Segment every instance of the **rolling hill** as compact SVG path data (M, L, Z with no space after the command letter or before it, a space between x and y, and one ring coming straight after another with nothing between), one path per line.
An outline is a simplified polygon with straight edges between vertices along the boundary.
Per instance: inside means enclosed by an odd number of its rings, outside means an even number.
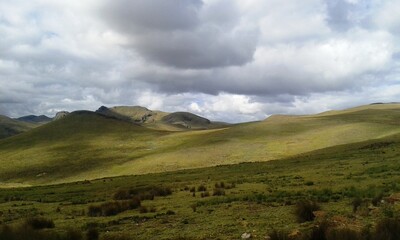
M20 133L25 132L35 127L36 125L32 123L28 123L23 121L16 120L5 116L0 115L0 139L9 137Z
M328 147L387 137L400 133L399 123L400 111L400 104L385 104L381 105L371 105L345 110L305 116L286 116L282 115L272 116L263 121L226 126L222 128L193 131L170 131L150 127L140 122L128 121L117 116L85 111L74 112L59 120L48 123L25 133L5 139L0 141L0 181L4 183L45 184L67 182L113 176L172 171L182 169L197 168L245 162L258 162L284 158ZM157 121L167 121L165 117L157 114ZM175 120L183 116L176 114Z
M30 123L43 123L41 124L47 123L53 120L50 118L44 115L37 116L35 115L29 115L27 116L20 117L15 120L17 120Z

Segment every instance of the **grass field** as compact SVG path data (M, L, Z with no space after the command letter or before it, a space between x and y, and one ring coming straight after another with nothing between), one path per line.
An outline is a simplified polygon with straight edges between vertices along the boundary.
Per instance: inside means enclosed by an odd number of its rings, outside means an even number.
M4 224L17 224L32 216L41 216L54 220L55 228L49 231L64 232L72 228L82 231L95 227L103 239L239 239L243 233L250 233L254 239L263 239L275 229L288 233L298 230L302 232L310 231L318 219L313 222L299 223L296 219L294 212L296 202L305 199L312 199L318 202L324 215L340 224L358 231L368 226L374 227L380 218L399 216L399 204L378 204L376 208L368 209L373 199L378 196L387 197L394 193L400 192L400 134L380 139L332 147L281 160L255 163L248 163L162 173L118 177L47 186L0 189L0 221ZM105 202L112 202L114 193L121 191L139 192L152 187L172 189L172 195L157 196L152 200L142 200L141 208L124 211L115 215L94 217L89 217L89 206L97 206ZM352 202L356 198L361 198L365 206L354 212ZM216 186L225 193L220 196L213 196ZM206 187L206 191L199 191L200 186Z

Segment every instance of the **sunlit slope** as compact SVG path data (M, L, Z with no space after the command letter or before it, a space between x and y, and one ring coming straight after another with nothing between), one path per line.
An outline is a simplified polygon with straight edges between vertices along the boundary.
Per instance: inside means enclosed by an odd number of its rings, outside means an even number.
M264 121L234 125L221 129L179 132L159 131L150 129L127 122L89 112L79 112L26 133L0 141L0 181L11 183L19 182L37 184L80 180L120 175L170 171L181 169L211 166L277 159L327 147L386 137L400 132L400 111L399 104L389 109L376 108L372 106L352 111L341 111L328 115L324 114L307 116L273 116Z

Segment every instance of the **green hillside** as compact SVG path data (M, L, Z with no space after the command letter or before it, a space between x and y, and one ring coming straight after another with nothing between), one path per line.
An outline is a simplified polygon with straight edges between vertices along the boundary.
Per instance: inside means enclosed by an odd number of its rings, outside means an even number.
M332 146L382 138L399 133L400 105L395 104L389 105L366 105L359 108L307 116L273 116L263 121L233 125L218 129L176 132L152 129L114 118L91 112L75 112L61 119L19 135L0 141L0 181L4 184L46 184L123 175L152 173L247 162L257 162L278 159Z
M113 239L240 239L243 233L251 233L252 239L268 239L267 236L277 230L287 235L294 232L302 233L292 240L326 239L302 237L325 221L329 221L331 230L337 229L348 229L352 231L374 234L376 225L383 219L395 219L400 216L400 203L390 204L380 201L400 192L400 134L379 139L331 147L275 161L239 164L135 176L126 176L56 185L19 188L0 189L0 222L10 225L21 223L27 218L40 215L48 219L54 220L55 228L44 232L54 231L61 234L71 228L84 232L93 227L99 231L102 240ZM112 211L100 216L91 215L91 209L96 206L109 206L124 201L115 199L130 193L145 193L153 189L170 189L169 193L151 198L142 197L141 207L120 211ZM312 199L321 207L320 216L313 221L302 223L296 219L295 211L297 201ZM343 238L339 236L333 240L350 239L397 239L395 238ZM354 201L359 198L360 204L354 211ZM103 119L99 119L94 115L89 115L100 123ZM393 231L394 223L385 232ZM83 116L75 116L77 120Z
M28 123L10 118L5 116L0 115L0 139L9 137L20 133L25 132L33 128L37 125L33 123Z

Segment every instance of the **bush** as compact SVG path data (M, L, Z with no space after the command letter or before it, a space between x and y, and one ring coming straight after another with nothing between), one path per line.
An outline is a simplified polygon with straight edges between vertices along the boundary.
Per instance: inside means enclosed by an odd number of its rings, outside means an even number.
M380 194L376 196L371 200L372 205L374 206L378 206L383 198L383 194Z
M219 182L221 183L215 183L215 188L225 188L225 183L223 182Z
M306 187L307 186L311 186L314 185L314 182L312 181L309 181L305 182Z
M171 210L168 210L166 213L166 215L175 215L175 212Z
M282 231L278 231L274 230L269 236L270 236L270 240L289 240L288 234Z
M76 230L69 230L65 233L62 234L52 230L41 231L33 229L32 227L26 224L21 224L13 227L5 225L0 227L0 239L3 240L83 240L82 233ZM88 239L91 240L93 239Z
M142 200L154 200L154 197L157 196L167 196L172 194L172 189L169 187L155 186L151 186L153 187L148 187L140 189L132 189L127 193L131 196L136 196L140 198Z
M53 220L40 217L36 217L34 218L30 218L25 221L25 225L30 227L34 229L38 229L53 228L55 227Z
M197 211L197 205L196 204L192 204L191 207L194 213L195 212Z
M102 210L100 206L90 205L88 208L88 216L93 217L97 217L102 216Z
M326 240L362 240L360 233L348 228L336 228L338 229L333 229L327 232Z
M207 197L211 196L210 195L208 191L204 192L202 192L201 195L202 198Z
M207 190L206 186L202 185L198 186L198 187L197 191L202 192L208 191Z
M113 198L115 200L127 200L131 198L131 195L128 190L123 190L121 189L114 193Z
M66 233L66 240L83 240L83 236L82 232L79 231L74 229L69 229Z
M88 216L92 217L107 216L112 216L124 211L129 210L135 209L141 206L141 203L140 198L136 197L132 199L127 201L121 201L107 202L100 205L90 205L88 208Z
M216 188L215 190L214 188L213 195L214 196L221 196L225 195L225 193L224 189L220 188Z
M304 200L297 202L297 203L295 207L295 214L299 222L301 223L314 220L315 216L312 212L320 210L320 206L316 203L317 202Z
M116 215L121 212L123 211L121 207L121 204L117 202L108 202L101 205L100 205L102 213L102 216L111 216Z
M87 230L86 235L86 240L98 240L99 238L99 234L98 230L94 228L91 228Z
M148 211L147 207L143 206L141 206L139 210L140 213L148 213Z
M322 222L316 226L314 226L310 233L303 239L306 240L326 240L326 234L329 228L329 223L326 221L324 221Z
M385 218L378 222L375 229L374 240L396 240L400 239L400 221L399 219L391 218Z
M191 187L190 190L190 192L195 193L196 191L195 187Z
M356 213L359 207L362 205L363 201L360 197L355 197L357 198L353 199L352 203L353 209L353 213Z

